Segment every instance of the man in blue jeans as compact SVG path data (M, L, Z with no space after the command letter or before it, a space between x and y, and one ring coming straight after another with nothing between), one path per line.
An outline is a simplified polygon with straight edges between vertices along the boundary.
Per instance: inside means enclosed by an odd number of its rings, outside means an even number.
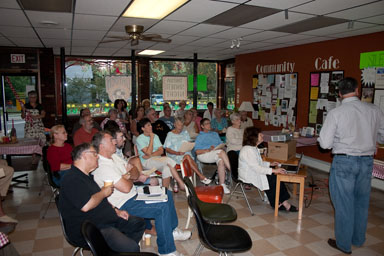
M116 141L110 133L100 132L94 136L92 142L99 154L99 166L93 173L96 182L101 188L106 180L112 180L114 184L114 192L108 197L108 201L114 206L122 210L126 210L129 214L148 219L154 219L157 233L157 240L158 250L161 255L178 256L183 254L176 251L175 240L188 240L191 236L191 231L182 231L177 228L178 224L178 220L173 200L172 194L168 191L168 201L159 203L147 204L143 201L139 201L135 200L137 195L135 186L133 184L132 180L138 177L137 169L130 169L120 157L115 154L116 148Z
M336 239L329 239L328 244L332 247L341 251L347 254L351 254L351 244L359 247L363 245L365 241L371 185L371 179L373 167L373 156L376 150L376 142L384 143L384 114L378 107L372 104L361 102L358 97L358 90L357 81L352 78L345 78L338 83L339 95L342 101L341 105L329 112L320 133L319 142L321 147L327 149L332 148L332 152L334 156L330 172L330 181L329 186L331 199L335 209L335 235Z

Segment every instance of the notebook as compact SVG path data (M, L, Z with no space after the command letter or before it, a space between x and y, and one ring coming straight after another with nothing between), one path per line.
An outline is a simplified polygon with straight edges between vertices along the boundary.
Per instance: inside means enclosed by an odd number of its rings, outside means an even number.
M297 174L300 169L301 163L303 157L303 153L302 153L298 161L297 165L295 164L282 164L281 167L282 168L286 170L287 172L288 173L293 174Z

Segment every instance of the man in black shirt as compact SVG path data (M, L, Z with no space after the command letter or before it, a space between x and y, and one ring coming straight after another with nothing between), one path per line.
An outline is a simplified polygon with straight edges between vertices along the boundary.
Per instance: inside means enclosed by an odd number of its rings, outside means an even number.
M107 197L111 195L113 191L113 186L109 186L100 188L94 181L90 174L98 165L98 155L94 148L88 143L83 143L73 149L72 153L73 163L72 167L63 178L61 184L59 200L59 208L65 222L68 235L70 239L80 246L85 247L86 243L81 233L81 228L82 224L85 220L89 220L99 228L110 248L115 251L120 252L139 252L140 250L138 243L142 237L145 227L144 219L134 216L130 216L127 212L115 208L107 201Z
M153 133L155 133L159 138L163 145L167 136L168 132L170 132L170 128L168 127L166 123L160 120L156 120L156 113L155 109L151 108L150 108L146 110L146 116L151 122Z

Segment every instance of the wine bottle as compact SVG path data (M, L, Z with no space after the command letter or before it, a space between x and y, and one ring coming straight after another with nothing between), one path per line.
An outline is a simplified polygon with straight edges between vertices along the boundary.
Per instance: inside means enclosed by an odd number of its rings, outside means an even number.
M16 132L16 130L14 126L14 121L12 118L12 127L10 135L12 139L12 137L17 137Z

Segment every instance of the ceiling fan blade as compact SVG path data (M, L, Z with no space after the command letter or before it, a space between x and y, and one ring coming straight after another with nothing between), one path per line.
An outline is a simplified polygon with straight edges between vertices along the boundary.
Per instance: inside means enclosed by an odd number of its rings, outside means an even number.
M158 38L162 36L158 34L143 34L145 35L141 35L141 37L145 37L150 38L148 37L154 38Z
M107 38L111 38L125 40L130 40L130 37L128 36L107 36Z
M135 46L139 44L139 40L138 39L134 39L132 40L131 41L131 46Z
M99 42L102 43L108 43L115 42L124 41L128 39L115 39L113 40L106 40Z
M142 40L145 41L151 41L156 42L169 43L173 40L169 39L168 39L160 37L143 37Z

